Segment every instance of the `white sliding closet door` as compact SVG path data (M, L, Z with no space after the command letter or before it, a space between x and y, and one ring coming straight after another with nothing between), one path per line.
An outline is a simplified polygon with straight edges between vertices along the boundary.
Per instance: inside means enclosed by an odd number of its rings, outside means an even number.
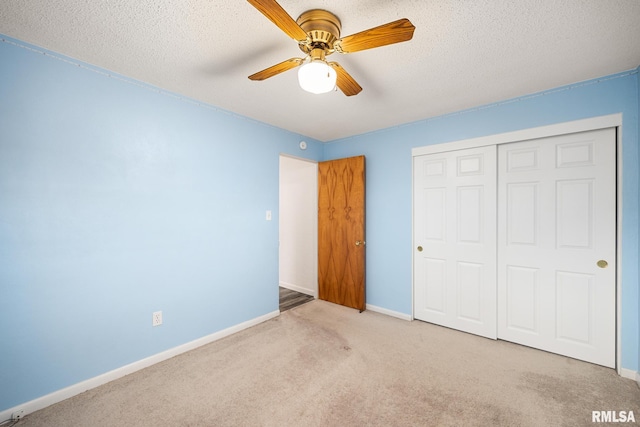
M496 293L496 146L462 150L414 157L414 318L495 339L497 322Z
M615 129L613 128L501 145L498 150L498 338L610 367L615 367L616 241Z

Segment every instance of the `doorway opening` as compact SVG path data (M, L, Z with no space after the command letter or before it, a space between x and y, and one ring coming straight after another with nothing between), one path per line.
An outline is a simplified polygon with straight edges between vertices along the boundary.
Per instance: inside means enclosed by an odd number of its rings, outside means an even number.
M297 158L280 154L279 173L279 291L281 306L281 312L291 301L293 291L301 295L294 298L298 301L304 301L306 296L317 298L318 293L317 282L317 250L318 246L317 233L317 163L310 160Z

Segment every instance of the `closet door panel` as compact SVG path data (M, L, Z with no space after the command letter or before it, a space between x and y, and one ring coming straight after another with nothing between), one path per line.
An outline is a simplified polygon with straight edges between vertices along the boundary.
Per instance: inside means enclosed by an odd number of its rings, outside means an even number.
M487 337L496 339L496 280L495 276L496 254L496 146L485 147L414 157L414 318Z
M498 153L498 338L610 367L615 367L616 243L615 129L613 128L500 145Z

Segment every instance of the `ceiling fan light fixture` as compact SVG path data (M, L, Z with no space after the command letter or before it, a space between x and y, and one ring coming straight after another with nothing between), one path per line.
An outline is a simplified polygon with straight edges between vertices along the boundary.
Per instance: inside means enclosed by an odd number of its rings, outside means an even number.
M329 92L335 89L337 76L336 71L323 60L313 60L304 64L299 68L298 75L299 84L303 90L315 94L320 94Z

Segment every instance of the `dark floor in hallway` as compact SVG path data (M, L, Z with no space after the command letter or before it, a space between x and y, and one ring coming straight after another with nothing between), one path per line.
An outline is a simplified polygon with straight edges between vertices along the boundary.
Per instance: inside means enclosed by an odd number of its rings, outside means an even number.
M279 306L280 312L283 312L313 300L314 298L313 296L294 291L283 287L279 287Z

